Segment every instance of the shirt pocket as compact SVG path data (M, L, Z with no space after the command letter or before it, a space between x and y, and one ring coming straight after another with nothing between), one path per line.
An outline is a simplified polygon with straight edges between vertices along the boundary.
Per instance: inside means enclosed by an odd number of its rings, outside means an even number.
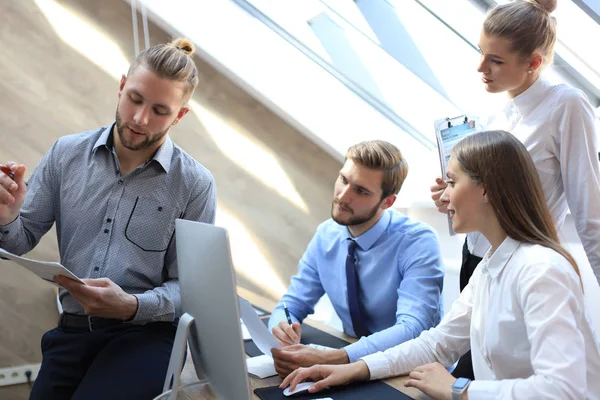
M167 250L174 231L174 222L178 214L178 210L176 208L149 198L137 197L125 229L125 237L132 243L144 251L153 252L163 252Z

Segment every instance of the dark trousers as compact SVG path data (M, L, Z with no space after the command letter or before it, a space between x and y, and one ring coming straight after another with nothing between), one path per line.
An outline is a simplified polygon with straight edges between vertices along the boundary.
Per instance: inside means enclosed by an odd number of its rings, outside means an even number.
M467 246L467 240L464 241L462 263L460 273L460 290L461 292L467 285L475 269L482 259L470 253ZM452 374L456 378L462 377L474 380L474 375L472 363L471 352L469 351L460 358Z
M157 322L144 325L123 324L91 331L69 330L58 327L45 333L41 341L43 361L29 399L53 400L64 399L85 400L106 399L151 399L161 394L167 370L177 326L171 322Z

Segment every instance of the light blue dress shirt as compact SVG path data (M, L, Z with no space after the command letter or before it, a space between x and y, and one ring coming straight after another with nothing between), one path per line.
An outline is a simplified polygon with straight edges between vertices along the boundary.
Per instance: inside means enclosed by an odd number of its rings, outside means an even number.
M355 239L358 244L356 251L358 277L360 284L360 298L367 315L364 316L365 325L373 334L345 347L349 360L353 362L366 355L387 349L416 337L423 331L437 325L443 315L441 300L443 280L443 269L438 239L434 231L427 225L413 221L398 212L387 209L373 227ZM283 307L284 300L293 320L301 322L308 315L313 313L315 304L326 292L348 335L356 336L353 329L348 304L345 265L350 234L347 228L330 219L319 226L300 262L298 274L292 277L290 288L274 311L269 322L270 329L286 319Z

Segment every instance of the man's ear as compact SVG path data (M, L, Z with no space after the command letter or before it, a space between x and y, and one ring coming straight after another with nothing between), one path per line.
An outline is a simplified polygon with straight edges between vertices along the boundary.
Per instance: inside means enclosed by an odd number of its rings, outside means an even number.
M172 125L176 125L190 110L188 107L184 107L179 110L179 111L176 118L172 124Z
M123 74L120 80L118 95L120 98L123 89L126 83L127 77Z
M391 207L394 203L397 197L397 195L396 194L392 194L383 199L383 200L380 207L385 210L386 209Z

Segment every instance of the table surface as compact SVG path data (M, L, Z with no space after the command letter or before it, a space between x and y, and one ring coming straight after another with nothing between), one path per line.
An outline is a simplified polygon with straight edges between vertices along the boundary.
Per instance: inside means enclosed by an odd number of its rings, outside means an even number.
M176 398L184 400L210 400L217 399L208 386L199 384L190 386L181 390ZM424 400L429 398L417 389L404 387L404 383L407 379L406 375L384 380L384 382L404 393L417 400ZM275 306L274 302L257 295L242 288L238 287L238 294L249 301L253 305L266 310L273 310ZM187 385L198 381L193 364L191 356L188 351L188 354L181 378L181 385ZM277 376L261 379L249 376L252 391L257 388L279 385L283 381ZM351 337L340 332L333 328L319 322L306 320L305 322L317 328L350 342L356 341L356 338ZM253 393L251 399L260 399L257 395Z

